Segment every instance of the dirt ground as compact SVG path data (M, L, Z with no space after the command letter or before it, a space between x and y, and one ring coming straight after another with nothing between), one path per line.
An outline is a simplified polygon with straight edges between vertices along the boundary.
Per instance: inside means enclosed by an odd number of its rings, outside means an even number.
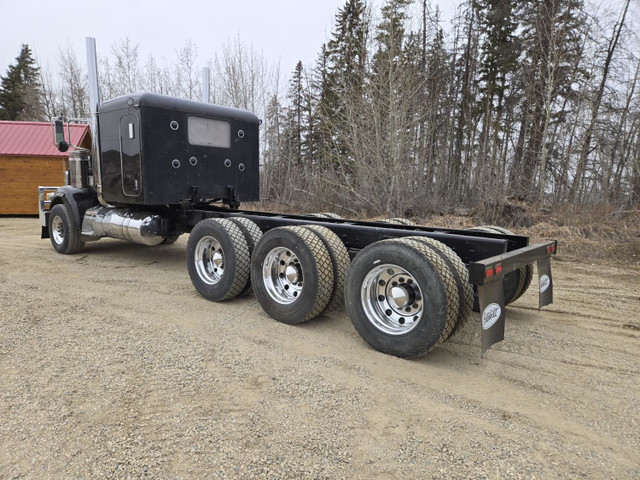
M110 239L88 244L85 252L71 256L56 255L48 240L40 240L38 221L33 218L0 218L0 478L377 478L640 479L640 266L637 262L577 261L562 242L553 265L556 303L538 313L534 289L507 310L507 338L481 357L478 313L442 347L421 359L406 361L373 351L357 334L343 311L293 327L270 320L252 296L218 304L202 299L191 285L185 265L186 234L174 246L141 247Z

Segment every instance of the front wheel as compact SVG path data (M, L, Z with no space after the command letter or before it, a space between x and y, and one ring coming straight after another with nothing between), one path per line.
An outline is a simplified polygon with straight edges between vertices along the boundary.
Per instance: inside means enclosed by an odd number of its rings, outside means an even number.
M81 239L80 227L75 222L69 208L63 204L57 204L51 209L49 217L49 234L52 245L57 252L63 254L73 254L79 252L83 249L85 244Z

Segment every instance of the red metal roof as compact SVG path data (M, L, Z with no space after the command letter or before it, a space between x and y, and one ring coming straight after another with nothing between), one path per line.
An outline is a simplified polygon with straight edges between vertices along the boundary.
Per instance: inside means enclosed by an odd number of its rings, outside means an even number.
M68 153L59 152L53 143L52 123L44 122L8 121L0 121L0 155L25 156L48 156L67 157ZM89 126L82 124L71 124L70 128L71 142L74 145L78 145L89 130ZM67 130L65 123L65 136Z

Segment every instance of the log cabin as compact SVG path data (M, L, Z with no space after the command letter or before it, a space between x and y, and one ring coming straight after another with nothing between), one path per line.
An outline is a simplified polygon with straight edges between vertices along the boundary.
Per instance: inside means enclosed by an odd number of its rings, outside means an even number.
M0 121L0 215L38 215L38 186L60 186L65 184L65 172L68 168L68 153L59 152L54 143L52 127L49 122ZM71 124L69 129L71 144L86 148L91 148L91 134L88 124ZM65 123L65 134L68 127Z

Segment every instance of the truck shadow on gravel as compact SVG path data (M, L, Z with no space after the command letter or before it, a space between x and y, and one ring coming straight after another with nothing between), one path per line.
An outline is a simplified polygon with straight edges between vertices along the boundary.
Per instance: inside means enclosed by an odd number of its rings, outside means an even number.
M89 262L93 259L101 261L107 260L111 261L115 259L120 263L126 263L132 266L139 266L148 265L154 263L162 264L166 266L175 266L179 265L182 269L186 261L186 245L179 244L169 245L161 245L152 247L148 246L134 244L123 241L106 239L100 241L87 243L82 253L74 256L78 261Z

